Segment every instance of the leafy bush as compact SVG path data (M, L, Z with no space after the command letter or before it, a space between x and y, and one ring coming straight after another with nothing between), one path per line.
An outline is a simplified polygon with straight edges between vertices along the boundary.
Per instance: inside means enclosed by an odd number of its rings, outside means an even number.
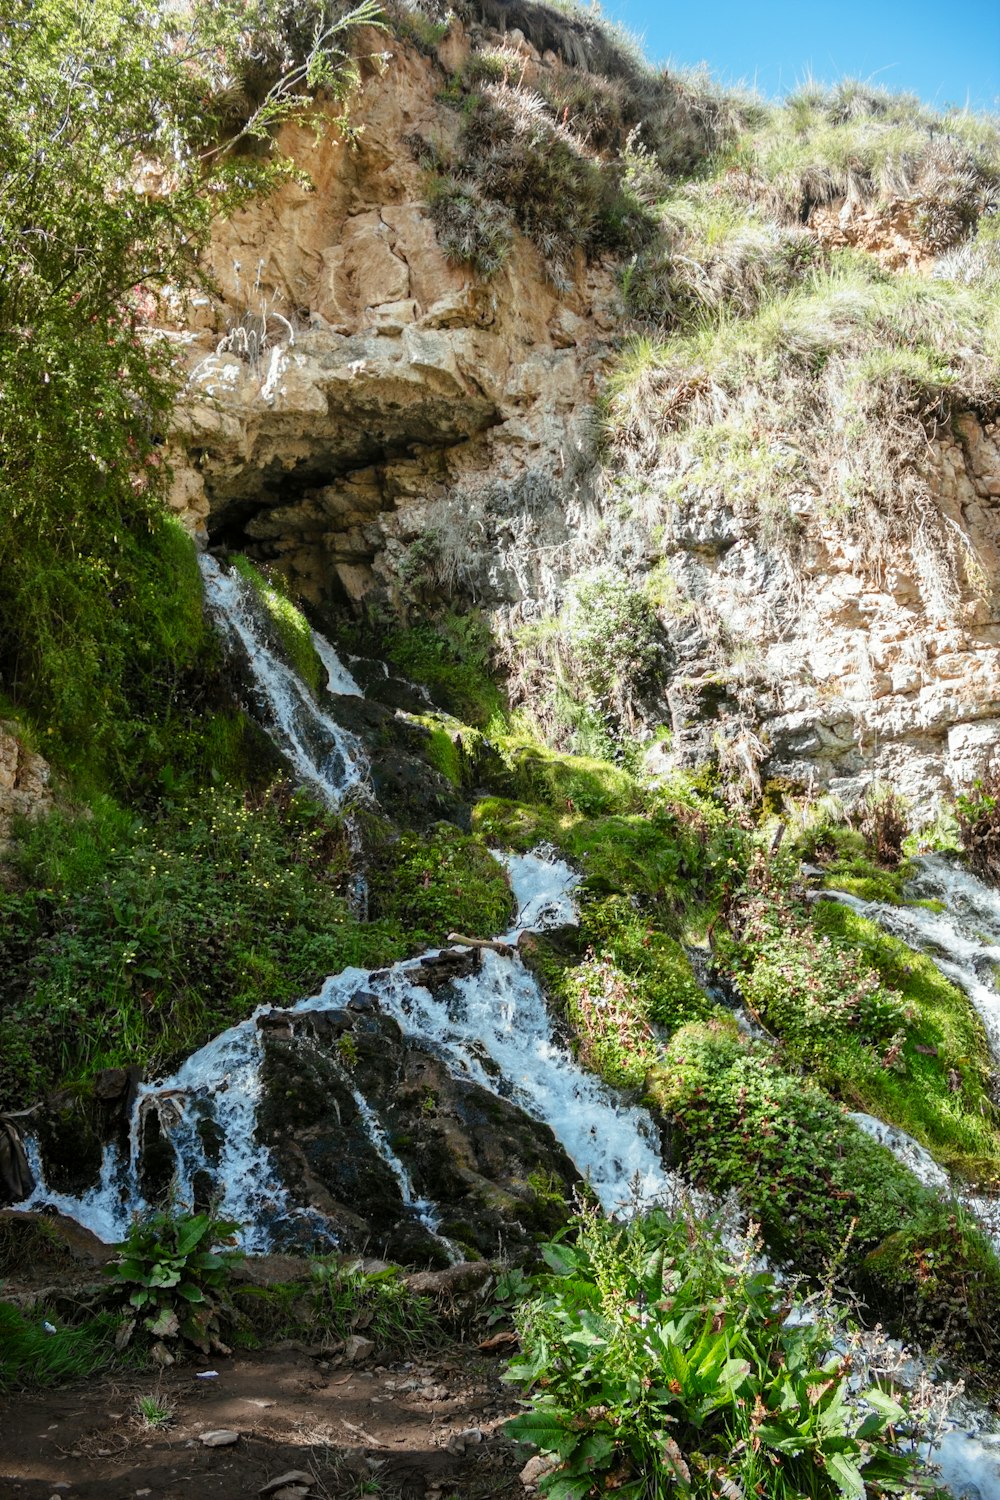
M227 788L198 794L145 823L105 800L90 818L51 817L27 828L11 853L24 888L0 895L0 1099L25 1103L66 1077L90 1076L105 1065L132 1065L161 1070L263 1002L286 1003L310 992L322 978L353 962L381 963L401 956L407 944L397 927L354 921L348 902L351 854L347 833L338 818L279 787L256 801Z
M509 1366L508 1378L530 1393L531 1409L507 1424L508 1435L533 1445L554 1462L538 1487L555 1500L579 1500L608 1491L637 1500L765 1494L774 1500L909 1493L922 1480L916 1445L928 1411L851 1352L858 1348L829 1304L814 1319L789 1317L795 1294L757 1266L754 1241L736 1247L712 1224L658 1211L623 1228L590 1215L577 1221L576 1243L554 1242L542 1248L551 1273L536 1278L530 1298L515 1311L523 1352Z
M229 1307L228 1284L231 1270L242 1253L232 1249L239 1225L204 1214L193 1215L162 1211L135 1220L119 1250L118 1258L108 1269L108 1276L124 1291L134 1314L130 1327L133 1332L138 1325L156 1341L176 1340L188 1343L205 1353L229 1351L221 1341L222 1317Z
M372 873L371 896L373 911L407 931L415 941L440 942L453 930L472 937L494 937L508 928L512 914L512 895L504 870L481 843L447 823L438 823L425 834L404 834L398 844L386 847L380 864Z

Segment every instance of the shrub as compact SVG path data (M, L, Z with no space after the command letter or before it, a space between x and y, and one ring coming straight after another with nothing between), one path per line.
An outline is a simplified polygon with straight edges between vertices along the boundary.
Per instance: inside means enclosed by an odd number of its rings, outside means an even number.
M643 1084L647 1072L659 1056L659 1046L645 1014L644 999L636 982L618 968L610 957L602 955L599 959L591 948L583 962L566 973L563 985L567 1018L573 1028L580 1057L584 1064L614 1086L638 1088Z
M577 1500L608 1491L626 1497L769 1495L775 1500L901 1493L922 1481L916 1449L928 1411L864 1362L837 1312L828 1303L815 1319L789 1319L794 1292L757 1267L753 1240L736 1247L715 1225L658 1211L623 1228L590 1215L577 1221L575 1242L551 1242L541 1251L551 1271L535 1279L530 1296L515 1312L523 1347L507 1374L530 1395L530 1409L507 1424L508 1435L532 1444L554 1462L538 1488L556 1500Z
M995 766L987 776L975 783L971 791L959 795L956 800L956 812L965 856L972 871L986 882L995 885L1000 885L1000 766Z
M904 801L892 788L871 785L849 820L861 833L874 859L881 865L895 869L903 858L903 844L910 831Z
M426 834L404 834L398 844L386 847L380 865L372 871L371 896L373 912L404 928L415 941L440 942L453 930L472 937L494 937L508 928L512 914L512 895L505 871L481 843L448 823L437 823Z
M108 1276L120 1287L134 1313L129 1326L131 1333L140 1327L159 1343L175 1340L193 1345L204 1353L229 1352L221 1340L222 1316L229 1311L228 1280L240 1253L232 1248L239 1225L204 1214L194 1215L160 1211L135 1221L119 1249L118 1259L108 1268Z

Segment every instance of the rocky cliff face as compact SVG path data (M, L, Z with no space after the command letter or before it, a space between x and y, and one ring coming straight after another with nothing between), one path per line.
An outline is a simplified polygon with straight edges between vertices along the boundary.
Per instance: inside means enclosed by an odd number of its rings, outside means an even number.
M572 505L589 484L593 392L617 317L614 279L608 268L578 263L571 288L557 294L538 251L521 240L498 277L489 283L446 260L427 210L425 173L414 160L407 138L455 136L460 118L435 98L469 50L468 37L457 26L433 59L404 46L365 80L351 114L362 133L353 145L330 133L289 132L283 143L312 179L313 187L286 186L264 204L219 227L208 259L225 299L177 311L189 377L177 438L175 507L190 527L278 563L301 593L316 603L357 602L389 579L402 550L453 513L464 533L474 511L497 529L456 563L457 581L467 593L493 601L532 593L544 568L541 550L566 541Z
M483 36L456 22L434 51L392 40L389 57L370 63L350 114L361 135L286 129L283 144L310 177L218 227L207 260L223 297L171 310L188 377L174 441L175 510L208 544L234 546L281 568L301 596L326 614L378 599L404 610L452 600L489 609L502 636L558 607L568 578L595 565L641 581L666 562L675 584L671 607L659 607L664 634L660 687L645 710L647 731L664 722L673 731L666 765L719 756L754 781L777 774L854 796L873 775L902 787L922 811L981 772L1000 745L1000 626L994 586L1000 549L1000 427L985 408L930 429L919 478L952 540L957 586L945 594L922 562L918 536L876 567L808 482L795 499L796 545L777 545L755 506L720 482L686 486L654 524L621 507L613 478L595 456L595 406L613 350L629 331L614 264L577 255L558 290L539 250L519 234L501 271L489 280L449 260L439 244L414 143L431 141L445 157L461 129L461 115L439 97ZM901 275L928 276L935 258L911 234L912 209L858 210L848 201L816 208L803 235L822 245L860 245ZM512 31L502 41L532 88L566 75L570 64ZM647 490L667 491L677 475L654 463L643 478Z

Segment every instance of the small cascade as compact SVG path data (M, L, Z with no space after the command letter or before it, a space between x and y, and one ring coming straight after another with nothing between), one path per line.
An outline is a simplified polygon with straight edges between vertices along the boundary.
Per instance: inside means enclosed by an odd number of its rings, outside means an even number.
M319 707L307 687L270 647L259 604L251 586L235 572L224 570L214 558L204 553L198 558L208 607L228 643L239 648L253 678L265 728L300 778L332 806L340 806L350 790L367 784L367 762L360 744ZM331 646L324 641L321 657L331 678L338 672L348 678Z
M343 696L364 696L361 689L348 669L344 666L332 645L318 632L312 631L312 643L327 673L327 689L331 694Z
M24 1138L25 1150L36 1185L30 1197L14 1206L18 1211L54 1209L76 1220L106 1243L114 1243L123 1237L134 1214L142 1206L130 1157L123 1155L118 1143L112 1142L105 1148L99 1183L78 1196L59 1192L46 1187L41 1159L35 1139L29 1135Z
M422 984L427 972L418 958L375 973L352 968L326 981L319 996L301 1000L288 1015L343 1010L351 996L367 990L407 1036L440 1056L457 1077L469 1079L548 1125L609 1213L675 1197L679 1186L662 1165L657 1132L651 1117L578 1065L554 1033L540 985L517 957L486 952L480 970L434 994ZM120 1239L141 1202L139 1191L142 1121L155 1110L159 1131L173 1152L178 1198L194 1204L201 1180L221 1192L219 1212L244 1224L242 1247L260 1253L273 1246L276 1231L298 1220L316 1237L330 1237L319 1214L291 1204L270 1150L257 1140L257 1109L262 1093L263 1042L258 1020L264 1008L191 1055L172 1077L141 1087L135 1104L130 1160L124 1162L116 1146L107 1148L100 1184L77 1199L47 1189L37 1151L32 1146L31 1165L39 1184L26 1207L53 1204L108 1240ZM514 943L521 933L575 920L571 893L580 878L564 863L542 849L531 854L500 856L509 871L520 918L504 939ZM434 1204L420 1196L371 1104L350 1084L369 1141L396 1179L404 1208L437 1237L439 1221Z

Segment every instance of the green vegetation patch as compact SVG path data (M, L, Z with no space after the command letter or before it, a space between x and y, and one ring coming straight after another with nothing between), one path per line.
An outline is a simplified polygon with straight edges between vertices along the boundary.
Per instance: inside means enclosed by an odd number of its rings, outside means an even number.
M855 1106L895 1123L922 1142L945 1166L976 1182L992 1185L1000 1178L1000 1123L992 1095L988 1044L979 1019L967 996L942 975L932 960L843 906L831 902L818 904L812 917L816 930L872 969L882 985L898 993L906 1011L905 1033L892 1066L875 1066L854 1047L829 1058L826 1069L817 1058L817 1073Z
M476 837L461 833L454 825L441 822L422 834L404 833L398 843L388 845L372 874L371 895L373 910L395 929L404 930L414 945L427 946L444 941L452 930L473 937L491 938L507 930L513 915L513 898L505 870Z
M690 1180L717 1193L736 1188L774 1254L801 1269L817 1274L844 1256L844 1278L856 1288L872 1291L887 1316L914 1336L939 1342L966 1360L979 1361L981 1372L996 1366L996 1348L984 1353L969 1333L981 1306L992 1306L1000 1296L1000 1266L978 1228L961 1209L938 1198L887 1152L856 1129L815 1082L782 1069L770 1048L738 1036L734 1026L711 1023L682 1028L669 1043L662 1066L649 1077L648 1093L675 1129L674 1151ZM921 1301L908 1260L904 1271L885 1247L890 1239L918 1264L922 1256L935 1262L934 1247L941 1235L949 1236L950 1260L941 1266L942 1296L963 1311L948 1324L931 1297Z
M538 1488L558 1500L612 1491L631 1500L677 1493L698 1500L757 1493L778 1500L834 1500L843 1495L902 1493L924 1487L916 1451L928 1415L910 1395L873 1376L843 1351L852 1343L843 1315L827 1300L806 1319L787 1318L794 1291L757 1267L758 1245L726 1238L720 1226L683 1212L672 1218L659 1210L623 1226L589 1215L577 1221L575 1237L542 1246L549 1271L535 1278L514 1313L522 1345L507 1374L523 1390L529 1409L507 1424L508 1435L538 1448L552 1463Z
M88 818L57 815L25 828L9 854L21 885L0 897L0 1098L6 1106L33 1102L39 1093L68 1078L88 1078L105 1065L134 1065L161 1072L265 1001L281 1005L313 991L322 978L350 964L379 965L404 955L408 943L394 922L359 923L351 916L347 896L352 852L340 819L283 790L254 800L227 788L195 795L146 821L104 799Z
M54 1332L49 1333L43 1325L58 1316L45 1307L36 1306L26 1315L10 1304L0 1301L0 1392L45 1387L86 1379L102 1372L118 1362L115 1341L121 1322L120 1317L108 1313L100 1314L80 1326L67 1326L53 1321Z

